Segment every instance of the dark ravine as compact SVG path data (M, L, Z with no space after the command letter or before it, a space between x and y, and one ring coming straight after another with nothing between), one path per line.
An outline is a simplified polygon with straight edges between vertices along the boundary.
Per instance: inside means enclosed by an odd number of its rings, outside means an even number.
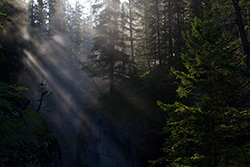
M86 108L86 104L93 99L93 95L98 92L96 86L88 76L87 74L75 67L71 66L71 58L66 49L65 39L60 36L56 36L54 39L41 43L31 43L30 45L32 49L23 51L26 55L22 62L25 64L26 68L19 76L19 81L29 88L30 88L33 100L32 107L37 108L37 100L39 96L39 83L44 82L48 83L47 89L53 92L53 96L47 98L41 109L41 113L46 119L51 128L54 130L61 148L62 158L62 167L69 167L85 166L94 167L137 167L136 152L135 146L128 143L134 143L127 140L125 135L111 123L101 116L98 111L88 111Z

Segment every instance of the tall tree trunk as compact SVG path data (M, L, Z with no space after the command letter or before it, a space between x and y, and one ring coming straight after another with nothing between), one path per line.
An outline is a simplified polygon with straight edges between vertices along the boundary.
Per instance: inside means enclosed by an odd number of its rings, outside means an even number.
M114 48L115 50L114 42L115 44L114 40L115 40L114 28L112 25L111 28L109 28L108 33L109 33L108 36L109 40L108 38L109 46L108 45L109 50L109 65L110 63L109 70L110 88L110 92L113 92L114 90L114 68L115 64L114 59ZM111 8L112 8L110 3L108 3L107 10L108 11L107 16L109 24L111 25L113 24L111 17L112 16L111 11L112 11Z
M167 19L168 15L167 17L167 12L163 12L165 13L164 16L164 33L163 48L164 53L163 56L163 60L164 62L162 63L166 64L167 62L167 39L166 38L168 34L167 29L168 24L167 23ZM165 9L167 8L164 6L164 11L167 11Z
M31 24L33 27L35 22L34 13L34 0L31 0Z
M144 12L145 16L144 20L145 18L145 42L146 50L147 64L149 70L151 71L151 69L150 56L148 52L149 52L148 47L148 5L147 0L145 0L145 4L144 2L145 7Z
M39 10L39 14L38 15L39 21L42 27L43 27L44 21L44 12L43 14L44 5L42 0L38 0Z
M169 30L169 55L168 53L169 58L168 56L169 62L170 60L173 55L173 42L172 33L173 35L172 28L172 23L173 19L172 14L174 13L171 13L171 2L168 2L168 17L169 21L168 19L169 23L168 22Z
M55 23L56 6L56 1L54 0L49 0L49 14L48 12L49 16L49 37L52 37L54 34L56 28Z
M250 6L247 7L247 12L248 18L247 16L248 20L248 38L249 36L248 40L250 37Z
M112 52L111 55L112 53L110 64L110 92L113 92L114 90L114 57Z
M156 17L157 35L157 46L158 50L157 48L157 53L159 61L160 66L162 64L161 49L160 33L160 17L159 8L159 4L158 0L155 0L156 4L155 2Z
M241 41L244 53L247 57L247 64L249 70L250 68L250 55L249 44L246 33L244 27L243 20L241 14L241 10L239 4L239 0L232 0L234 9L235 11L236 21L238 29L239 34Z
M129 21L130 35L130 40L131 50L131 54L132 62L134 62L134 52L133 37L133 26L132 11L132 2L133 1L129 0Z
M179 55L181 51L181 11L179 2L175 2L177 3L176 9L177 7L177 42L178 40L177 47L177 51L174 53Z
M126 28L125 23L126 25L126 15L124 5L122 5L121 12L121 43L122 53L126 54L125 38ZM121 76L124 77L125 75L125 61L122 61L121 64Z
M110 54L109 52L110 56L110 92L113 92L114 90L114 78L115 80L114 75L114 65L115 67L114 62L115 64L114 59L114 55L115 57L114 52L114 48L115 50L114 45L113 32L112 30L108 30L110 31L109 33L110 37L109 35L110 41L110 48L109 46L110 50Z

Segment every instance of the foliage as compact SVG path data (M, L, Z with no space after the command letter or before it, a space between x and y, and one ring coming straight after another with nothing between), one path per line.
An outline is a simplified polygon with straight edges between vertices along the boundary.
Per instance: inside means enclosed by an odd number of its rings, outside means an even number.
M26 166L29 164L47 166L53 161L58 161L60 154L60 150L57 141L47 125L43 117L34 110L28 108L29 101L26 97L21 94L25 88L21 87L8 86L8 85L1 83L0 86L0 132L1 136L0 141L0 165L14 166Z
M21 66L20 60L21 56L22 40L21 34L18 28L20 24L19 20L20 21L23 15L21 8L18 8L9 1L5 0L4 0L0 2L0 82L6 82L10 83L15 81L16 74L19 70ZM22 2L17 2L16 5L20 3Z
M186 44L189 49L189 53L182 56L187 72L184 72L172 69L176 76L181 82L177 90L179 97L183 100L180 102L176 102L172 105L168 105L158 102L161 108L166 111L168 115L166 125L162 131L169 136L166 140L162 149L166 156L156 161L152 161L152 166L156 165L169 166L241 166L250 166L249 158L250 154L249 141L249 123L250 119L249 100L249 76L245 75L242 71L247 71L243 58L238 56L238 47L237 42L230 42L231 38L226 38L219 27L207 19L203 22L196 18L192 26L192 33L185 34Z
M105 1L100 7L96 6L95 5L95 9L101 12L97 15L95 20L96 24L95 29L97 34L95 38L94 37L94 42L92 52L88 57L89 61L82 64L84 65L83 70L88 72L94 77L100 77L103 79L109 80L108 81L111 92L114 88L115 84L121 80L127 77L128 73L127 66L129 62L127 54L123 51L122 46L122 40L120 34L120 29L118 23L119 19L120 5L120 1L113 1L112 3L109 1Z
M100 93L97 99L98 102L98 110L102 112L106 119L107 118L127 135L131 137L135 141L138 153L139 159L139 164L143 166L148 166L148 159L156 158L161 155L160 149L164 140L165 135L160 132L165 123L166 114L160 111L156 103L156 100L159 99L167 103L174 103L176 95L177 86L175 83L175 77L173 73L167 69L162 66L158 66L146 73L139 78L133 78L129 79L122 84L116 85L115 90L111 92ZM95 103L93 107L97 107Z
M154 101L154 102L158 100L169 103L174 103L176 96L176 88L177 90L176 80L174 75L169 69L162 66L156 66L156 67L152 69L152 71L144 73L145 74L141 75L142 85L142 92L143 92ZM175 67L178 68L180 67Z

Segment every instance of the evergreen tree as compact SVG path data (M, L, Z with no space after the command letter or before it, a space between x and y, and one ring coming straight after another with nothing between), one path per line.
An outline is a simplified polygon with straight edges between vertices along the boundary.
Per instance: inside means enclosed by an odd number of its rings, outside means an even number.
M84 24L83 9L84 7L81 5L79 1L76 1L75 6L76 7L69 7L67 17L68 15L68 24L67 24L69 36L69 50L71 51L71 55L72 67L76 68L79 62L79 58L83 53L83 48L84 36L83 38L84 33L83 31L85 27L84 28Z
M235 13L236 23L238 30L240 39L242 44L244 55L248 56L247 57L247 61L246 59L248 67L250 70L250 51L249 49L250 45L248 41L247 34L246 36L245 28L242 17L241 13L241 9L239 5L239 0L232 0L233 5Z
M141 31L136 31L136 36L138 40L137 46L136 50L140 50L137 52L142 61L142 57L147 60L148 70L155 66L159 64L165 66L167 63L170 67L170 59L176 56L177 58L184 49L184 41L181 34L185 29L185 21L184 17L185 11L185 1L181 0L175 1L167 0L162 1L139 1L140 7L143 6L141 10L138 10L139 16L144 19L137 19L140 20L138 28Z
M162 64L161 49L161 31L161 26L160 26L162 21L161 16L162 16L160 12L161 10L161 2L157 0L151 0L149 4L149 15L150 13L149 22L149 48L150 54L153 58L155 66L157 64Z
M134 20L133 15L133 11L132 13L133 7L132 8L133 4L133 1L131 0L129 0L128 4L129 14L129 34L130 34L129 38L130 42L131 54L131 59L133 63L134 61L134 40L133 36L134 28L133 30L134 25L133 24Z
M162 35L162 49L163 59L164 63L170 64L170 60L175 56L179 56L180 54L184 49L184 44L182 36L182 32L185 31L185 26L184 17L185 9L184 11L185 5L185 4L183 0L173 1L169 0L165 0L164 3L164 8L162 9L162 13L164 14L163 18Z
M195 17L196 17L203 20L207 9L208 11L210 8L211 3L217 3L215 2L210 2L210 0L187 0L186 3L188 11L187 16L189 16L190 21Z
M135 58L137 67L140 72L140 73L144 73L146 71L151 70L151 66L152 58L149 53L149 0L136 0L138 1L134 1L133 11L133 19L135 23L133 26L134 28L134 33L134 52L136 56Z
M158 102L162 109L166 111L168 115L166 125L163 131L169 136L166 140L162 149L166 156L156 161L152 161L152 166L161 164L164 166L207 166L212 167L223 166L249 166L249 144L250 140L249 131L250 112L249 107L249 88L250 84L249 73L242 57L238 55L238 47L237 42L231 42L222 32L221 28L208 19L203 22L197 18L192 25L192 34L185 35L186 43L189 49L189 53L182 56L186 68L186 72L171 69L179 80L180 78L181 83L177 91L181 100L172 105L168 105Z
M96 20L96 25L95 29L97 34L94 40L93 53L89 57L89 61L86 65L84 69L89 71L93 75L91 76L101 77L108 80L111 92L114 88L115 82L119 80L123 76L121 69L121 65L128 61L128 56L122 52L120 44L121 39L119 25L118 25L120 13L120 2L116 0L114 1L107 0L103 2L105 3L95 5L94 8L100 12L97 16L95 22ZM99 10L101 7L105 7L103 10Z
M49 22L48 25L49 37L51 37L56 34L59 27L57 22L58 16L58 4L59 4L58 0L49 0L48 3L49 10L48 15Z
M29 12L28 10L29 14L29 18L28 18L32 27L32 31L34 31L34 35L38 36L43 35L48 35L48 17L49 5L48 1L38 0L30 0L29 3Z
M23 2L17 1L13 1L4 0L0 1L0 82L13 83L16 81L16 76L21 67L21 63L20 61L22 54L23 44L24 42L22 34L19 29L20 25L23 25L23 20L25 20L24 6Z

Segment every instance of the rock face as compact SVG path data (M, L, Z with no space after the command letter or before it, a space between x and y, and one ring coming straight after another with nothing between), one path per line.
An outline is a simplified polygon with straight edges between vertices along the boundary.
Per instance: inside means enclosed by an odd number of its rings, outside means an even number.
M47 89L53 92L53 97L45 97L45 101L41 109L42 114L55 133L60 145L62 155L63 167L76 167L80 166L93 167L136 167L136 150L131 139L128 139L127 135L122 133L120 129L106 119L97 111L88 111L88 109L84 109L88 101L92 100L93 95L97 92L95 85L86 73L72 66L72 56L67 52L63 37L58 36L50 41L42 42L30 43L30 49L25 50L26 57L22 60L27 69L20 74L19 81L28 87L31 91L33 102L31 107L37 108L37 99L39 99L39 83L44 82L48 83Z
M88 125L84 124L78 140L79 144L78 143L79 148L78 153L80 161L82 166L97 167L137 167L136 156L136 150L134 146L135 145L131 145L132 141L126 137L128 135L123 134L117 128L107 121L105 121L101 118L93 118L93 122L95 123L96 127L86 128L90 130L89 132L83 131Z

